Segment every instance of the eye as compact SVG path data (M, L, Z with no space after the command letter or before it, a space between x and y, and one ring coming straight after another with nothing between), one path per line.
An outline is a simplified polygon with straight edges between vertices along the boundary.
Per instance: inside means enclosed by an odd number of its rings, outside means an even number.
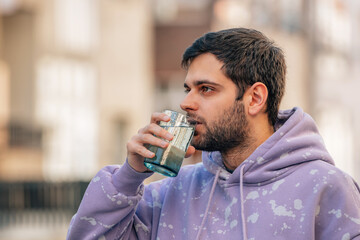
M213 91L213 89L207 86L202 86L200 90L201 90L201 92L205 93Z
M190 92L190 88L185 88L184 90L184 94L185 92L186 94Z

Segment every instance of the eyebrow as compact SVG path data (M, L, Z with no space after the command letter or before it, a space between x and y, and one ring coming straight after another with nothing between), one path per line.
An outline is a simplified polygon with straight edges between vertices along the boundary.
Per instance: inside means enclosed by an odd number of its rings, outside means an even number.
M220 84L207 80L199 80L194 82L194 86L198 86L204 84L208 84L216 86L221 86ZM184 88L189 88L189 85L186 83L184 83Z

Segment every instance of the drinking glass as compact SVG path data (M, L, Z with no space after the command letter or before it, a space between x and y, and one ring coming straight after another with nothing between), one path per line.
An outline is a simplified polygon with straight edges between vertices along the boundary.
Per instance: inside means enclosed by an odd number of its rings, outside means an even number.
M174 137L169 143L168 147L163 148L156 146L149 145L148 148L151 151L155 153L155 157L151 158L145 158L144 164L148 169L166 176L172 177L176 177L179 171L183 161L185 154L193 136L194 132L194 125L190 124L187 120L186 115L175 111L169 110L162 111L170 117L170 122L165 122L161 121L159 125L173 135Z

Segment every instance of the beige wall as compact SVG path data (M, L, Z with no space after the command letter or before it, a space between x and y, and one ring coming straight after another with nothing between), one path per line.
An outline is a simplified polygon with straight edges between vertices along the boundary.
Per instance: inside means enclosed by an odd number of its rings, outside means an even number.
M283 109L288 109L292 108L296 106L303 108L304 111L308 112L310 111L309 102L310 101L309 96L310 96L309 89L310 83L309 77L310 71L308 63L309 55L309 47L304 36L297 34L293 34L277 31L269 31L264 29L263 32L270 38L275 41L276 45L280 47L284 52L287 65L287 74L285 94L282 101L280 108Z
M100 36L99 57L97 62L99 69L99 134L99 153L100 165L115 164L121 163L125 160L126 154L126 143L137 131L141 127L149 121L151 113L153 109L153 87L152 40L152 25L151 14L149 10L150 6L147 1L102 1L100 6L101 10L100 21L101 25Z
M6 127L8 123L9 117L9 86L9 73L6 64L2 61L0 61L0 152L4 151L5 146L6 148L7 142L7 134Z
M34 16L31 12L27 12L19 12L9 16L4 16L2 23L3 35L2 39L3 49L3 60L7 63L9 70L11 79L10 94L10 103L11 109L10 116L12 120L19 122L32 123L34 110L34 70L33 66L34 60L34 40L33 36L34 22Z

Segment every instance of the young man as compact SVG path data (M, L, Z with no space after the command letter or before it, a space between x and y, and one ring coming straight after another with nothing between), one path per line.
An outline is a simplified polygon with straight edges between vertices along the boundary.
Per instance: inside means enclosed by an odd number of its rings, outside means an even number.
M143 165L144 157L153 157L153 153L144 148L144 143L165 147L169 144L162 139L171 140L172 136L155 123L159 121L169 121L168 117L161 113L153 113L150 124L141 129L127 144L128 158L124 166L108 166L101 170L90 183L77 213L73 218L68 233L68 239L152 239L157 240L180 239L250 239L254 240L273 239L337 239L341 240L360 239L360 195L358 186L348 175L336 168L311 117L298 108L279 112L279 105L284 91L286 67L282 51L260 32L250 29L236 28L206 34L194 42L186 51L183 57L183 66L188 70L184 85L187 94L180 106L196 125L195 135L186 155L191 155L196 149L203 150L203 163L183 167L176 178L169 178L144 186L143 181L152 174Z

